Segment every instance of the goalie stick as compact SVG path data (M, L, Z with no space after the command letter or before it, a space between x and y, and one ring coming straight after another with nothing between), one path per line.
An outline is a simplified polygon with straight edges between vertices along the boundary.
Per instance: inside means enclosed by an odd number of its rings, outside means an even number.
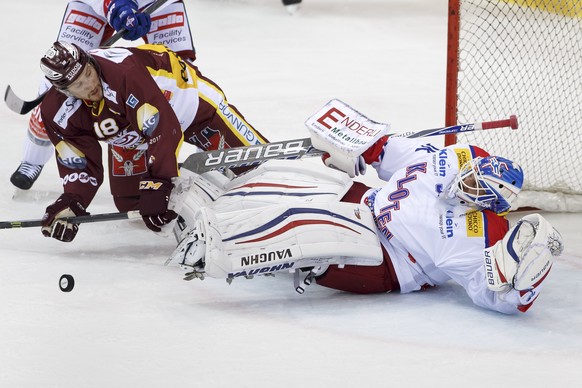
M50 88L35 99L30 101L26 101L16 95L9 84L5 92L4 100L8 107L13 111L20 114L26 114L32 110L41 103L48 92ZM125 34L126 30L123 28L110 37L101 47L106 47L111 45L118 41ZM168 0L157 0L144 9L142 13L150 14L165 4Z
M88 223L119 220L142 218L138 211L130 211L128 212L106 213L101 214L87 215L64 218L66 221L79 224L82 223ZM0 229L12 229L19 228L38 227L42 226L42 219L37 219L35 220L3 221L0 221Z
M296 159L323 155L323 151L317 149L312 146L311 138L296 139L242 147L196 153L188 156L181 167L198 174L213 170L257 165L272 159ZM515 130L518 126L517 117L513 115L507 119L456 125L447 127L400 133L389 134L390 137L401 137L414 138L443 135L457 133L509 127ZM389 130L389 124L378 123L368 119L360 113L356 112L368 122L378 127L384 126ZM342 105L352 110L349 106L337 100L330 101Z

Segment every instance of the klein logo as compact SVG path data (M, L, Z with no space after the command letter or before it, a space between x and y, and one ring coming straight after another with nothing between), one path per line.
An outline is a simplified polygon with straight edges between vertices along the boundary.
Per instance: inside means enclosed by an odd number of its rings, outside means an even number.
M438 164L439 176L444 177L446 176L447 168L446 170L447 164L447 159L448 155L447 150L444 149L439 151L439 157Z
M175 13L166 14L151 18L151 27L149 33L157 32L157 31L179 27L184 26L184 20L185 20L183 12L173 12Z
M135 108L139 102L139 100L132 94L130 94L126 102L127 105L134 109L136 109Z
M445 225L446 227L446 234L447 238L453 237L454 233L454 223L453 218L454 220L454 214L452 210L447 210L446 213Z
M79 11L73 10L69 14L65 19L64 23L69 24L75 25L89 30L97 34L103 29L105 23L91 15Z

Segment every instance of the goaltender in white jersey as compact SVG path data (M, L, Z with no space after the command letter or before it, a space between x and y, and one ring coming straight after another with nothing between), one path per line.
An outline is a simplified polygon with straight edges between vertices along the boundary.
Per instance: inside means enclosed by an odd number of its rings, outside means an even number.
M439 149L430 143L411 139L383 136L382 131L369 131L354 142L354 136L338 135L336 122L328 134L312 133L312 141L317 148L327 152L325 163L354 176L364 172L366 164L371 164L386 183L382 188L371 189L336 170L306 168L303 161L281 161L267 162L256 170L225 184L206 174L196 177L192 196L186 202L176 233L181 242L169 261L190 270L188 278L206 276L230 279L290 270L298 274L307 271L306 284L314 281L319 285L356 293L396 292L407 293L437 286L451 280L461 285L475 305L508 314L527 310L538 296L555 257L563 250L560 234L539 214L526 215L512 229L503 214L508 212L523 183L523 172L517 164L505 158L489 155L478 147L460 144ZM335 106L321 113L318 122L325 123L326 119L359 115L347 106ZM300 292L305 284L295 283ZM351 145L341 144L346 139L352 141Z

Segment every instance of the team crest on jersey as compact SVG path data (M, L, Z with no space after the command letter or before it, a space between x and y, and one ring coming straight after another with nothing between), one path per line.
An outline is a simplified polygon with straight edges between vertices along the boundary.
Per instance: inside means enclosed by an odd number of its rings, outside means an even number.
M144 103L137 111L137 120L139 128L145 136L150 137L156 128L159 123L159 112L157 108L152 105L148 103Z
M127 105L135 109L135 108L139 102L139 100L132 94L130 94L126 102Z

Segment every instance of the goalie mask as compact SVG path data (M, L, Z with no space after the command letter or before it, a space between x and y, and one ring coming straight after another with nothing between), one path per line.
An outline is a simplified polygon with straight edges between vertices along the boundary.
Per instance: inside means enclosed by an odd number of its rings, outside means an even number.
M74 82L81 74L90 60L89 55L75 44L56 41L49 49L41 59L40 63L40 67L46 77L57 89L64 90Z
M523 172L520 166L510 160L496 156L490 156L486 157L477 157L465 163L461 168L458 175L452 183L450 195L455 197L464 204L482 209L487 209L499 214L509 211L513 202L521 190L523 183Z

